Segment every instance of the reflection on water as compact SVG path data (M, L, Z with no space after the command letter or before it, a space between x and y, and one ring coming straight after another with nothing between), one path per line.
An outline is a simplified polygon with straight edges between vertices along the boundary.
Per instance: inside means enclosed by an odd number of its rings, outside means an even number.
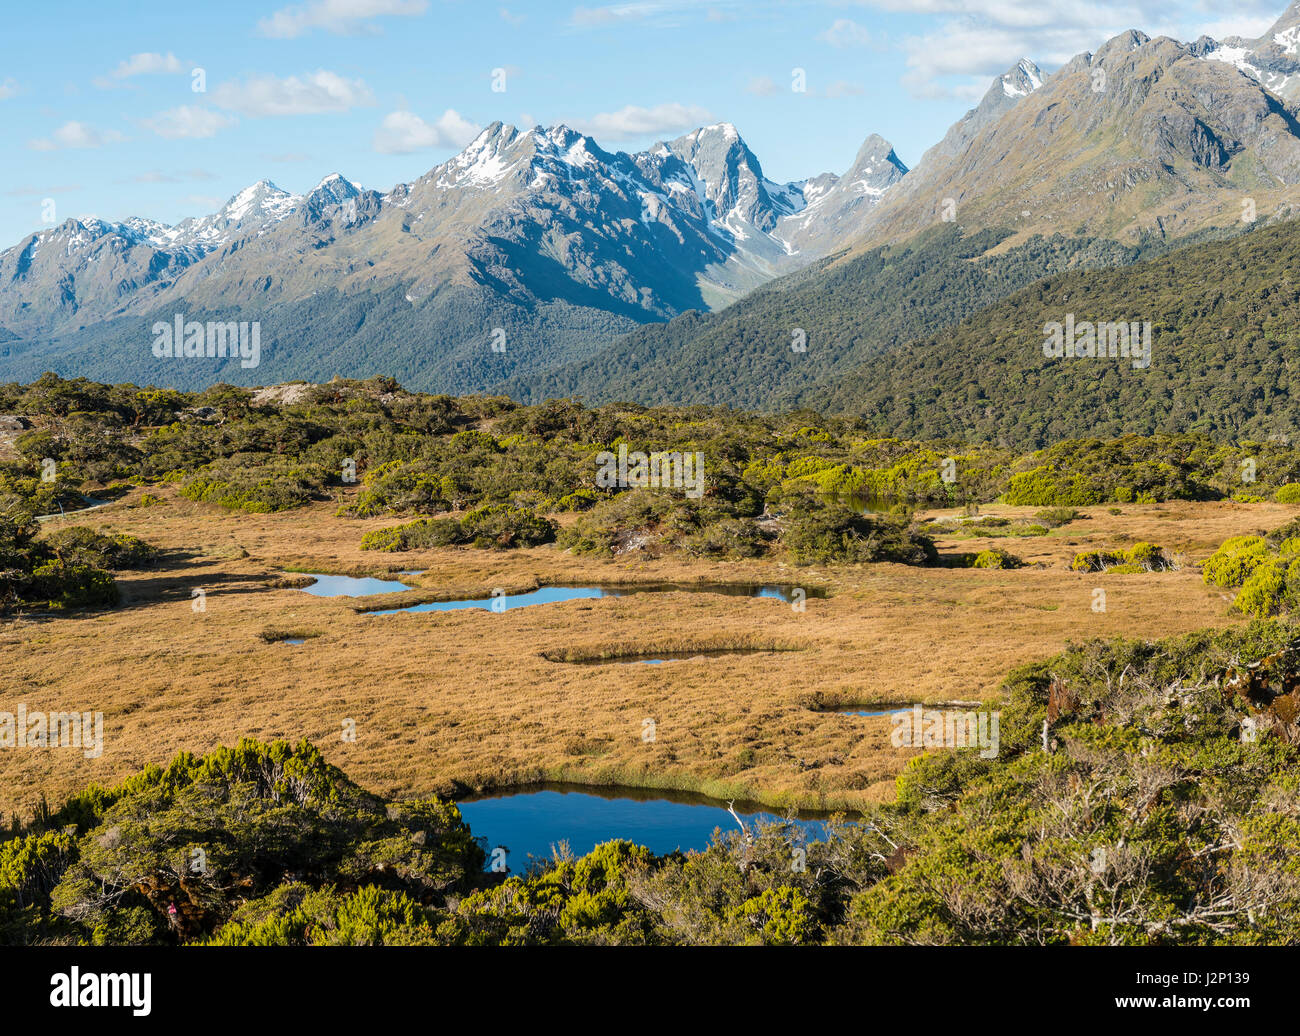
M395 592L412 589L408 584L393 580L385 580L369 577L359 578L347 576L306 573L299 574L309 576L315 580L311 585L297 589L312 595L323 597L356 597Z
M622 597L640 593L692 592L718 594L727 596L777 599L788 603L795 600L796 588L791 586L749 584L679 584L664 583L620 586L552 586L521 594L423 603L402 608L370 612L376 616L408 612L450 611L473 608L501 612L531 605L579 599L591 599L607 597ZM825 596L823 591L808 589L803 591L807 597Z
M817 710L836 714L869 717L889 716L910 712L918 708L927 711L978 708L986 704L979 701L950 701L925 704L913 702L885 702L829 707Z
M640 844L661 855L678 849L699 851L709 847L714 829L738 831L737 823L722 803L693 794L637 789L608 789L556 784L461 801L457 804L475 836L485 839L489 855L499 845L508 849L507 863L512 872L526 871L531 862L552 858L552 847L565 840L575 855L583 856L599 844L619 837ZM760 807L736 804L735 810L746 821L783 819ZM825 829L824 817L794 821L810 840L822 837Z
M878 703L873 705L841 707L825 710L839 714L868 717L890 716L911 711L914 704L892 703Z

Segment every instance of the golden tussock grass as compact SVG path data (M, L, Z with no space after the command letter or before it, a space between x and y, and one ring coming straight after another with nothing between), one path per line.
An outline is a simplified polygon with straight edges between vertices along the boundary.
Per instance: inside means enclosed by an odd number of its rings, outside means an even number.
M106 743L98 760L73 749L0 750L0 810L29 809L42 792L53 802L93 781L110 783L183 750L203 752L245 736L314 740L330 761L373 790L390 795L451 794L549 780L676 789L783 806L850 807L893 797L893 779L913 752L889 745L889 720L816 711L815 705L992 700L1006 671L1093 636L1153 637L1244 621L1192 566L1165 573L1080 575L1067 568L1075 552L1146 539L1200 562L1228 536L1279 526L1298 509L1274 504L1182 503L1083 509L1090 516L1038 538L940 541L943 554L1001 546L1037 567L1012 570L913 568L894 564L800 568L769 560L707 563L682 558L601 560L575 557L552 547L500 553L463 547L385 555L358 549L364 532L395 521L335 518L333 502L275 515L233 514L180 498L168 487L165 504L139 509L128 500L83 516L85 525L142 536L168 552L155 570L118 575L124 602L110 612L23 616L0 624L5 675L0 710L103 711ZM779 600L680 591L577 600L495 612L481 609L374 616L363 609L556 585L624 584L726 582L825 587L830 598L809 597L802 613ZM365 598L316 598L283 582L286 571L389 576L402 569L424 569L404 594ZM550 660L748 647L773 650L658 665L568 665ZM1095 587L1107 590L1106 612L1091 610ZM984 512L1017 517L1035 509L993 507ZM655 740L642 740L645 719L654 720ZM299 647L281 642L285 633L309 639ZM346 720L355 724L356 741L342 740ZM198 588L204 591L202 612L192 608Z

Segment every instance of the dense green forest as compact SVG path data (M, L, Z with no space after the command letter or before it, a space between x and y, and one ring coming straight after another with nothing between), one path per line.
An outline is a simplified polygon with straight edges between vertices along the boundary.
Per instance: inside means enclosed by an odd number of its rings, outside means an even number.
M1199 432L1221 439L1290 437L1300 420L1300 374L1295 366L1300 330L1300 226L1295 221L1264 226L1225 241L1205 243L1120 269L1058 273L985 309L956 326L897 345L888 354L872 358L814 398L825 411L861 413L876 429L904 437L929 438L951 436L1030 449L1084 434L1104 438L1132 434ZM1043 351L1045 323L1064 320L1069 313L1078 321L1149 321L1153 324L1151 364L1142 370L1119 358L1045 358Z
M825 411L855 408L834 393L844 374L910 340L935 334L1053 273L1122 267L1182 245L1214 239L1232 231L1208 231L1178 242L1152 239L1131 247L1108 240L1058 234L998 250L1010 231L983 230L966 236L958 224L944 224L903 244L878 247L849 258L832 257L761 288L726 309L708 315L691 311L665 324L647 324L588 359L552 371L506 380L500 390L531 403L569 395L600 403L627 400L653 404L696 402L762 410L806 406ZM795 328L804 331L803 352L793 349ZM1088 434L1083 426L1070 434ZM894 434L879 423L881 434Z
M261 325L263 347L258 367L244 369L239 363L214 360L182 363L152 356L149 329L156 320L172 321L177 309L112 319L55 339L0 340L0 377L27 380L49 370L107 380L134 379L181 389L201 389L219 379L244 385L259 385L294 379L327 380L336 375L396 377L408 385L456 393L479 391L512 376L544 371L569 358L579 363L638 325L631 316L557 299L523 305L480 286L452 286L414 305L403 287L346 295L331 288L295 301L231 310L182 309L189 320L257 320ZM505 352L493 351L494 329L504 331Z
M1067 440L1031 453L952 440L916 441L877 437L866 420L823 417L808 411L769 416L710 407L585 406L570 400L525 407L502 397L444 397L403 392L392 379L293 386L295 402L256 401L253 391L226 385L191 394L46 376L31 385L0 385L0 414L23 427L12 435L12 453L0 471L0 607L75 600L76 573L103 585L103 566L84 562L75 571L52 557L36 536L35 515L120 497L134 486L176 485L184 496L234 510L268 513L336 499L340 515L406 519L368 535L364 547L389 552L452 544L498 549L558 542L559 548L599 555L620 554L633 539L644 554L679 552L702 558L740 558L779 554L797 564L891 560L920 564L935 561L931 529L912 524L913 506L1003 503L1043 508L1186 499L1300 499L1300 447L1280 442L1218 442L1204 434ZM620 449L701 454L704 474L702 495L598 484L599 454ZM1033 535L1046 530L1032 522L978 530L990 535ZM860 497L888 501L896 513L861 513ZM559 516L580 512L560 528ZM109 602L107 590L90 598Z
M899 776L897 803L834 821L815 839L788 822L718 831L704 853L659 855L625 841L607 842L581 858L562 856L526 875L485 872L486 853L452 803L431 799L387 802L355 785L309 744L243 742L199 758L183 753L165 767L151 766L114 788L91 787L54 808L41 802L32 817L14 819L0 850L0 940L7 944L213 943L222 945L857 944L1292 944L1300 937L1300 758L1297 754L1297 629L1276 620L1160 641L1091 641L1011 673L1001 689L999 754L983 759L978 748L926 751Z

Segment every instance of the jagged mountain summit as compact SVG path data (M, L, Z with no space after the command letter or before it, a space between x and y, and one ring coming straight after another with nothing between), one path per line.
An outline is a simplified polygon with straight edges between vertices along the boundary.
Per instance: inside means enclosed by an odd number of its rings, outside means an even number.
M827 174L791 184L771 182L733 124L710 125L635 154L606 152L589 136L562 125L527 129L494 122L460 153L417 179L382 193L363 189L336 173L300 197L263 180L238 193L216 213L168 227L142 218L119 223L74 220L35 234L0 255L0 325L7 343L0 360L23 357L23 365L86 347L108 324L124 333L152 313L189 309L224 315L261 313L295 330L278 335L279 356L326 370L353 369L360 354L377 357L385 341L419 332L440 344L399 362L409 378L437 367L457 389L481 388L520 369L545 367L580 357L643 322L666 319L686 310L718 308L835 246L906 172L887 142L872 136L845 178ZM342 342L311 342L298 326L328 302L349 310ZM484 367L478 346L498 327L508 330L516 345Z
M50 229L32 234L17 246L0 253L0 325L16 335L85 326L147 304L193 265L237 239L264 234L289 216L304 199L282 190L266 179L240 191L214 214L185 220L172 227L137 216L118 223L95 218L71 218Z
M869 378L888 368L890 352L916 337L953 324L1056 271L1120 266L1170 250L1183 241L1230 237L1291 216L1300 195L1300 128L1295 109L1256 79L1224 61L1203 59L1196 46L1133 31L1120 34L1093 53L1083 53L1049 76L1025 59L994 79L982 100L865 214L860 235L849 249L753 293L735 307L640 328L589 360L502 384L505 391L533 401L572 394L596 401L687 402L759 407L802 406L818 409L845 398L836 387L856 364L881 356ZM788 337L792 326L804 331L808 351L792 354Z
M1295 0L1270 29L1257 39L1249 40L1238 37L1229 37L1221 42L1204 35L1192 45L1193 53L1202 58L1230 64L1251 77L1277 96L1288 101L1300 101L1300 0Z
M1022 99L1042 87L1044 78L1038 66L1028 58L1022 58L1016 65L1000 76L996 77L977 106L969 111L949 129L944 138L923 156L922 162L937 160L941 156L950 158L962 154L977 134L996 122Z
M803 188L807 203L803 211L786 217L780 224L780 231L796 249L812 255L825 254L850 242L861 233L868 213L881 201L887 191L903 180L908 171L896 154L891 144L874 133L862 145L851 168L841 177L825 177L817 181L808 181Z
M1204 48L1131 30L1112 39L1096 52L1079 54L1051 76L1041 77L1032 63L1022 62L995 82L979 106L962 119L866 219L862 247L910 236L947 218L967 227L1008 227L1020 231L1021 239L1035 233L1088 234L1132 242L1151 236L1172 240L1207 227L1240 223L1247 208L1260 217L1289 214L1300 180L1300 127L1295 110L1262 83L1223 60L1204 60Z
M216 213L167 227L147 219L66 221L0 253L0 377L24 378L46 369L180 385L206 384L231 372L155 363L140 353L149 321L183 312L262 322L270 371L232 373L238 381L328 377L334 374L391 374L413 386L465 392L517 384L539 372L572 371L638 328L694 311L721 309L786 273L818 277L821 261L834 292L859 293L870 286L842 283L836 264L951 222L963 233L1012 231L1000 247L1011 250L1039 235L1065 236L1090 255L1113 254L1094 240L1135 247L1241 223L1246 211L1268 220L1289 214L1300 185L1300 110L1284 98L1294 85L1288 65L1300 45L1299 2L1260 41L1188 44L1129 31L1047 75L1025 58L994 80L983 98L909 172L885 139L868 136L847 172L777 184L729 122L706 126L635 154L605 151L591 136L562 125L524 129L497 122L483 130L461 153L387 192L366 190L335 173L300 197L262 180L236 195ZM749 315L780 310L779 285ZM642 350L656 350L654 334L637 339Z

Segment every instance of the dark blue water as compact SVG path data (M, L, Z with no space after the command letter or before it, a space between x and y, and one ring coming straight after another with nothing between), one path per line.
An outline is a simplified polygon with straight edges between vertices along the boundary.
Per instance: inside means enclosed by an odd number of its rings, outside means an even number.
M580 599L591 599L609 597L622 597L638 593L673 592L698 592L754 598L769 598L789 602L794 599L794 587L769 585L693 584L684 585L656 584L652 585L617 587L584 586L562 587L545 587L527 593L481 598L431 602L395 609L375 611L368 614L387 615L402 612L425 612L476 609L500 612L533 605ZM811 591L805 591L808 597L818 596Z
M510 872L526 872L532 862L551 859L554 845L566 840L576 857L587 854L597 845L619 837L647 847L660 856L678 849L699 851L709 847L714 830L739 831L736 821L722 804L692 796L665 792L625 790L616 793L599 789L572 790L559 786L458 802L461 813L475 836L485 838L489 861L494 848L505 846ZM810 841L824 836L823 819L795 820ZM782 818L750 807L735 809L748 824L756 820L774 821Z

